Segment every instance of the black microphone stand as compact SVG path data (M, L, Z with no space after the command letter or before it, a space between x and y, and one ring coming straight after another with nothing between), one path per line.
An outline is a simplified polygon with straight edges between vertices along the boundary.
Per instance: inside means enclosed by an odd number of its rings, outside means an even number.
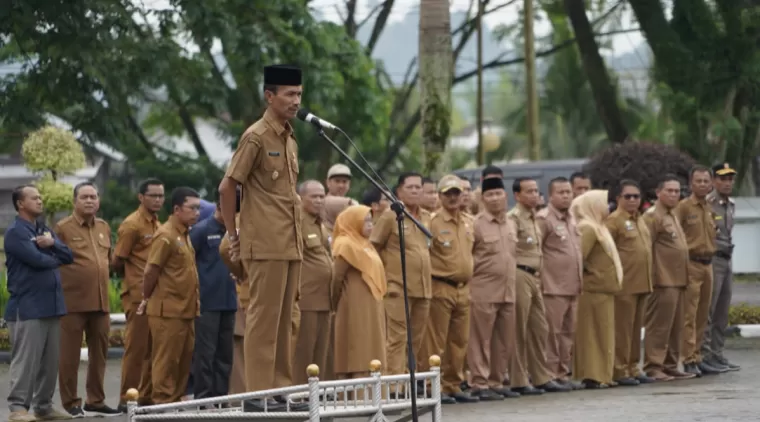
M409 368L412 412L412 421L418 422L417 395L416 365L412 343L412 334L407 283L406 260L406 249L404 233L404 219L405 217L411 220L419 230L423 232L428 238L433 238L429 230L409 213L398 199L385 189L359 165L329 137L319 123L313 123L318 132L319 136L326 140L334 149L356 169L391 202L390 208L395 212L399 234L400 254L402 279L406 326L408 367Z

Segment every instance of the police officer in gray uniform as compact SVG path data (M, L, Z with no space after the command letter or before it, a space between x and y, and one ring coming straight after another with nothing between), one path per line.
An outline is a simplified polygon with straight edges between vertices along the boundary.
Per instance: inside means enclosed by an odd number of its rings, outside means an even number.
M734 371L739 370L740 366L730 363L723 355L725 332L728 324L729 310L732 294L732 253L734 246L732 242L732 230L734 225L735 201L730 197L733 188L736 172L727 162L713 166L713 191L706 197L712 208L715 226L717 230L716 239L717 250L713 262L713 288L708 321L701 350L702 357L704 362L719 369Z

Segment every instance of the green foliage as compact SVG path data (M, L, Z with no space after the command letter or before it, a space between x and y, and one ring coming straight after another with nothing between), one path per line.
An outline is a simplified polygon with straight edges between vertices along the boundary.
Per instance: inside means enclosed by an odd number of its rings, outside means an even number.
M121 279L112 279L108 286L108 294L110 310L111 313L123 313L124 311L121 299Z
M33 132L27 137L22 146L22 153L25 165L30 171L49 173L56 175L72 174L76 171L85 167L85 157L81 146L71 132L52 126L45 126Z
M5 311L10 295L8 291L7 282L7 275L4 268L0 273L0 318L4 318Z
M729 325L752 324L760 324L760 306L745 304L747 303L739 303L741 304L731 306L729 310Z
M54 215L63 211L70 211L73 207L73 186L67 183L57 181L50 175L46 175L34 182L42 197L45 212L49 215Z

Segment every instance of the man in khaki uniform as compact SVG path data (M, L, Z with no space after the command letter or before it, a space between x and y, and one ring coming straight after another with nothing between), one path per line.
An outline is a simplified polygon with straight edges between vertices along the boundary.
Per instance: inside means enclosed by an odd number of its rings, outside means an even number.
M540 279L549 332L546 352L547 364L559 383L570 383L570 369L575 328L577 303L581 288L583 265L579 233L574 220L568 212L572 199L572 192L569 180L563 176L551 180L549 184L550 204L535 214L539 229L543 255Z
M430 252L433 296L430 306L430 314L425 331L422 350L425 357L435 354L442 356L442 403L477 402L478 398L462 391L460 385L464 380L464 365L469 337L470 322L469 283L473 270L472 252L473 236L471 220L463 215L459 207L461 190L461 181L456 175L446 175L437 183L442 208L431 216L430 229L433 236ZM423 359L419 361L420 370L424 371L428 369L427 362Z
M471 215L471 208L473 203L472 198L472 188L471 183L468 179L464 178L460 178L462 186L462 191L460 203L460 210L467 214Z
M734 225L735 202L731 197L735 180L736 172L727 162L713 166L713 191L706 197L713 210L714 222L716 226L716 251L713 263L713 289L708 322L702 347L703 362L707 362L714 367L731 371L740 370L740 366L729 362L723 355L725 333L729 320L729 309L731 304L733 279L732 268L732 254L734 247L732 240L732 232Z
M474 272L471 283L470 310L471 314L470 337L467 354L467 360L472 376L472 395L484 401L500 400L507 397L520 397L519 393L514 392L504 385L504 376L507 371L508 363L514 352L515 315L516 247L517 233L513 221L506 218L507 198L502 178L488 178L483 180L481 187L483 209L475 218L473 230L474 236L473 254Z
M535 395L547 392L569 391L571 387L554 383L555 375L548 367L546 360L546 343L548 336L548 326L546 320L546 312L540 285L540 269L542 265L542 246L540 229L535 217L535 209L538 199L538 187L535 180L528 178L516 178L513 184L513 191L517 204L507 215L513 222L517 230L516 267L516 325L515 352L509 366L510 384L512 390L524 395Z
M715 238L716 232L712 212L712 207L705 198L712 188L712 174L709 168L702 166L695 166L690 173L690 184L691 196L682 200L676 208L675 213L683 230L689 250L688 281L684 295L684 303L683 307L684 321L682 336L682 352L684 372L700 376L726 372L703 361L700 351L708 318L713 284L713 273L712 262L716 249Z
M571 174L569 179L572 187L573 193L574 198L579 196L591 189L592 186L589 176L582 172L575 172Z
M141 204L138 209L126 217L118 229L116 245L113 252L111 266L114 271L123 274L121 299L126 316L126 327L124 335L124 353L121 364L120 404L118 410L126 412L126 393L128 389L138 387L140 396L138 403L142 405L149 404L152 394L150 333L147 316L135 314L142 297L143 275L153 236L160 226L157 216L165 201L164 187L161 181L154 179L147 179L139 184L138 198Z
M178 402L184 393L190 373L195 339L195 318L200 315L199 279L196 267L195 254L189 235L189 229L198 219L200 207L200 198L197 192L187 187L180 187L173 190L171 197L172 213L167 222L160 227L153 240L144 276L143 298L137 310L138 315L147 314L152 338L153 403L158 404Z
M289 120L294 118L299 107L302 93L300 69L289 66L267 66L264 72L264 93L268 106L263 117L245 131L232 158L220 187L222 213L231 243L232 260L241 259L249 282L249 306L247 312L245 344L247 391L256 391L288 386L292 384L293 333L301 271L302 251L301 224L301 201L295 190L299 173L298 148ZM271 399L259 399L245 402L244 411L263 412L265 403L269 411L283 410L286 405ZM239 233L235 217L236 187L241 184L243 192Z
M473 216L477 215L482 209L482 184L485 179L494 178L499 179L503 181L503 172L498 166L489 165L484 168L481 173L481 185L472 192L472 198L470 207L470 211Z
M59 369L59 388L63 407L74 417L82 417L85 413L106 416L117 415L122 413L105 405L104 380L110 330L109 284L109 263L111 252L111 232L108 223L95 216L100 206L98 191L91 182L83 182L74 187L74 210L72 214L58 222L54 230L59 239L71 249L74 259L73 263L60 268L62 288L67 314L61 317L61 339ZM87 401L82 410L82 399L77 395L78 373L82 340L85 334L88 350L88 363L86 387Z
M299 306L301 313L301 319L294 359L294 382L299 385L308 383L306 367L313 363L326 370L328 351L331 347L330 284L332 277L332 261L330 245L330 235L322 223L321 215L324 206L325 190L321 183L314 180L302 182L299 192L303 205L301 228L304 250ZM331 374L321 373L319 379L331 379Z
M384 374L404 374L406 367L407 353L413 353L418 365L427 362L428 358L419 354L430 309L430 300L432 296L429 247L428 238L416 225L407 218L403 221L406 255L407 282L412 340L412 351L406 351L406 325L400 257L400 244L396 215L393 210L387 210L378 220L371 233L370 240L376 248L384 264L388 286L384 301L387 326L387 340L386 355L388 360ZM420 207L422 196L422 177L419 173L409 172L400 175L398 179L397 195L411 215L428 228L430 225L430 214Z
M421 207L431 213L437 210L439 206L439 200L436 183L435 181L428 177L424 177L422 187L423 185L423 199L421 205Z
M683 324L683 297L687 282L689 261L688 246L681 226L674 212L680 197L680 182L674 175L666 175L656 189L658 199L655 205L649 208L644 215L644 220L649 230L653 246L652 252L653 260L653 292L647 303L645 313L644 370L648 376L658 381L668 381L675 378L682 379L693 378L695 375L678 371L681 345L681 335Z
M622 180L620 185L617 197L617 209L604 221L615 242L623 269L624 278L621 291L615 296L615 365L613 371L613 380L621 386L633 386L654 381L639 369L641 345L641 331L646 304L652 289L652 241L649 231L640 214L641 192L637 183L630 180Z

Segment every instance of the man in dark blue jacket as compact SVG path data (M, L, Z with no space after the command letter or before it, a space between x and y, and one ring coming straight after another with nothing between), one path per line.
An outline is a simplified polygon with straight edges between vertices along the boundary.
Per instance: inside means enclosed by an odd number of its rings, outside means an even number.
M233 358L233 347L235 320L238 304L235 281L231 277L230 272L222 260L219 251L219 246L226 230L223 223L220 210L217 206L213 216L197 223L190 232L190 237L195 253L200 286L201 315L195 319L195 347L193 361L193 386L194 398L197 399L227 395Z
M70 419L71 415L53 409L52 402L58 376L60 337L60 317L66 314L60 276L58 267L73 263L72 251L56 237L52 230L37 220L44 214L40 192L33 186L25 185L12 190L12 202L18 215L4 234L4 247L6 258L8 290L10 294L4 317L8 322L11 339L10 390L7 399L11 413L9 418L10 422L31 422L37 420Z

